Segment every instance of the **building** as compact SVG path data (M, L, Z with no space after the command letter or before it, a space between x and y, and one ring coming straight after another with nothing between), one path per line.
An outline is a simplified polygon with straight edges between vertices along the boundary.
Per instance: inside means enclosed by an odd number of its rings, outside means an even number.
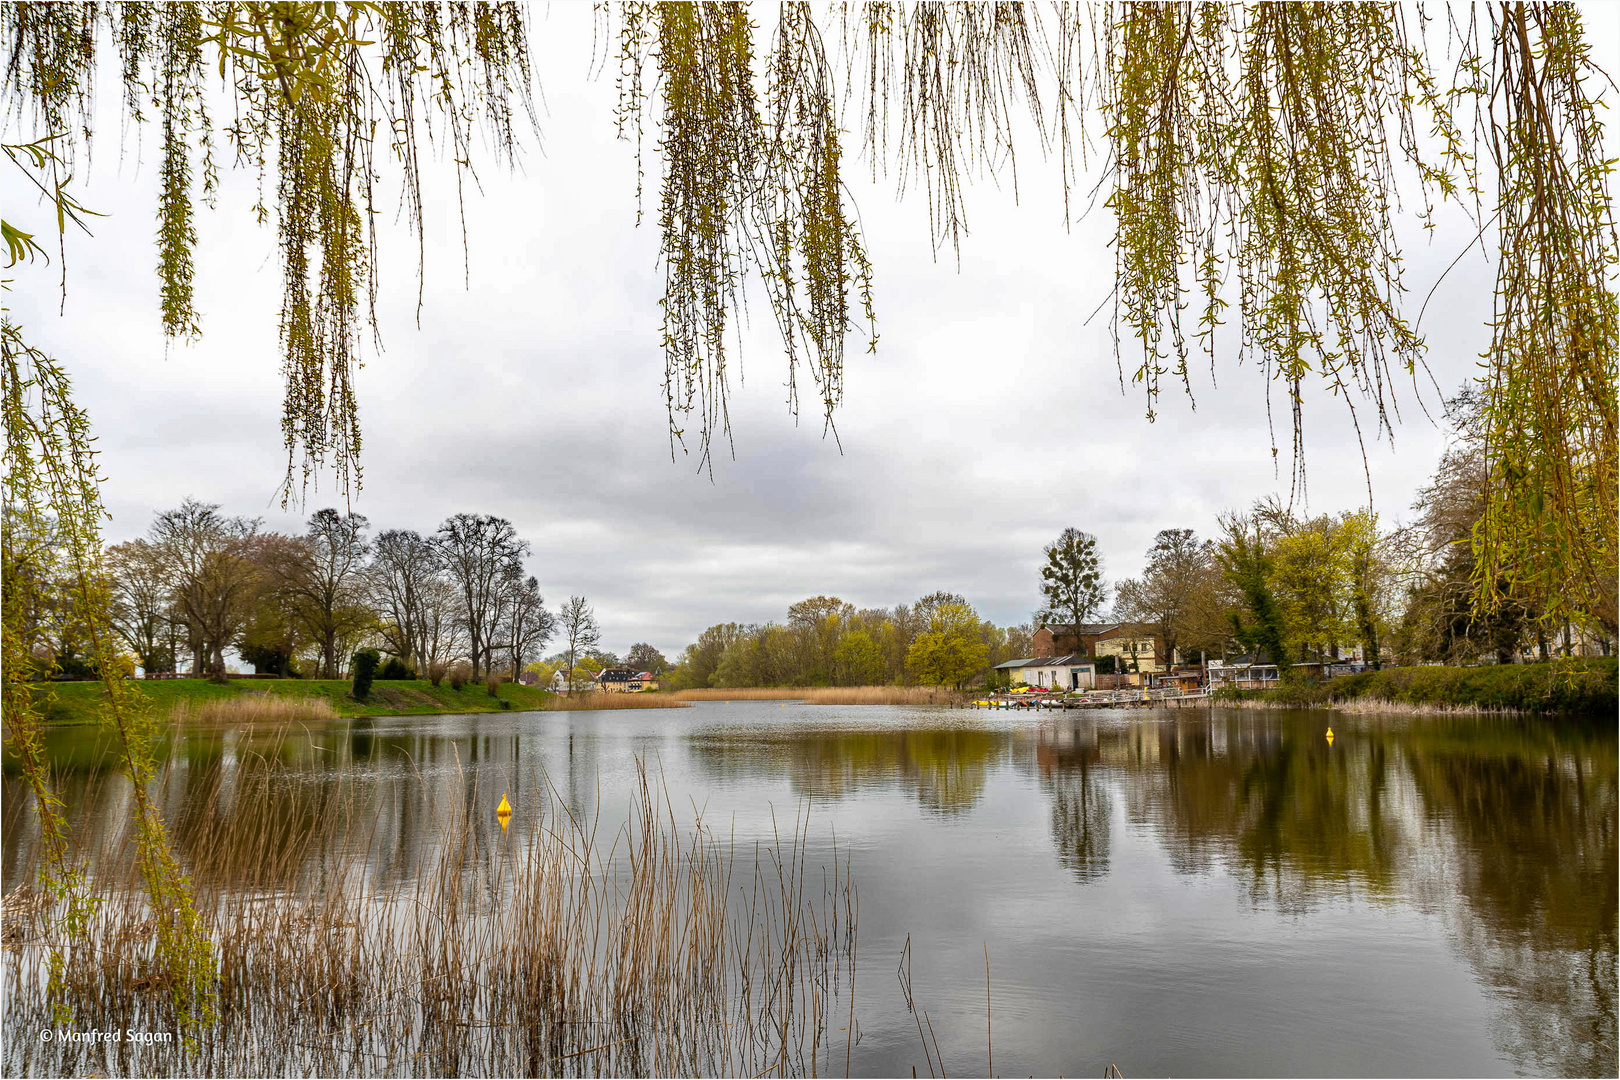
M629 668L614 667L605 669L595 678L596 690L607 692L636 692L658 688L650 672L638 672Z
M1061 624L1053 623L1040 627L1031 638L1031 650L1035 658L1053 658L1063 655L1076 655L1086 658L1095 658L1094 646L1099 637L1118 628L1119 624L1111 623L1087 624Z
M1277 686L1280 678L1278 666L1270 661L1263 652L1253 656L1241 656L1221 661L1211 661L1208 666L1209 685L1212 689L1222 686L1232 686L1238 689L1271 689Z
M1005 671L1013 685L1026 685L1063 691L1094 688L1096 684L1095 663L1074 653L1056 657L1039 657L1012 660L996 666L994 670Z
M1166 658L1163 638L1148 625L1136 623L1054 624L1041 627L1032 637L1031 649L1036 658L1052 658L1064 653L1092 661L1112 654L1116 659L1116 671L1152 673L1168 668L1170 660Z

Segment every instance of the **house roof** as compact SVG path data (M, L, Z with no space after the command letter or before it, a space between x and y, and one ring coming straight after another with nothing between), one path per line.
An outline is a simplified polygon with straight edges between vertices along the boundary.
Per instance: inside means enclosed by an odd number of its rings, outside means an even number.
M1120 623L1070 624L1049 623L1043 629L1049 630L1054 634L1069 634L1090 636L1100 634L1119 627Z
M1069 654L1060 657L1025 658L1009 661L995 666L994 670L1012 670L1016 669L1069 666L1093 666L1093 661L1077 654Z

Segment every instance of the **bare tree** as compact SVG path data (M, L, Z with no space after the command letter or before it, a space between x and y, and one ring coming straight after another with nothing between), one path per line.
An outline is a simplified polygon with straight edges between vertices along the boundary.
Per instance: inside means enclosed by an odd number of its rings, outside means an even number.
M514 569L521 575L522 561L530 552L529 544L518 537L511 522L499 517L461 513L446 519L431 540L451 581L460 595L462 624L468 636L469 656L475 677L488 670L504 605L504 591Z
M442 669L466 653L466 644L461 617L461 596L454 584L445 577L435 575L424 583L419 595L417 648L424 675Z
M171 582L171 597L186 624L193 654L193 674L224 674L224 648L232 642L250 615L259 577L248 548L261 523L258 519L221 516L219 504L205 504L187 497L179 508L157 515L150 531L150 541L160 552Z
M1178 643L1196 638L1203 645L1208 634L1208 595L1214 587L1214 550L1212 542L1199 540L1192 529L1166 529L1159 532L1147 555L1147 563L1142 578L1122 581L1116 589L1115 615L1122 619L1151 625L1163 640L1165 651L1163 661L1167 667L1173 663Z
M282 584L319 652L320 678L339 678L341 661L347 650L339 647L371 622L371 614L364 604L365 564L371 548L363 535L369 524L366 516L324 508L311 515L305 535L305 557L296 574L289 575Z
M582 653L600 641L600 630L592 610L584 596L570 596L569 600L560 610L558 620L559 631L566 642L564 657L566 665L565 677L573 684L573 672Z
M378 535L373 545L373 557L368 578L369 596L378 616L378 630L390 651L408 665L423 668L427 661L423 644L431 584L441 576L440 558L431 542L412 530L388 530Z
M141 667L148 671L174 671L176 658L171 647L164 644L172 638L170 583L162 553L156 545L143 538L111 546L107 552L106 567L111 579L113 627L136 654Z
M545 645L556 633L557 617L546 608L535 577L531 576L526 579L514 579L508 582L503 604L505 610L501 626L504 647L509 657L512 678L516 680L527 662L538 657Z

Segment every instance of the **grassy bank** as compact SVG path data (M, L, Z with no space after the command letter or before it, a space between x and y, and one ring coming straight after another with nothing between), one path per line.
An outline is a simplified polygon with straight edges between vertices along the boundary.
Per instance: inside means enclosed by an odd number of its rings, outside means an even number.
M794 700L812 704L845 705L944 705L961 704L970 696L932 687L862 686L858 687L758 688L720 688L683 690L673 695L676 699L692 701Z
M374 682L366 702L353 701L348 680L234 680L223 686L204 679L138 681L136 686L158 716L178 719L234 722L398 715L422 715L517 711L548 711L683 707L663 695L585 694L570 698L514 683L501 683L492 698L483 683L470 683L457 691L447 682L436 687L426 680ZM92 682L52 683L47 691L54 699L45 706L46 721L53 724L94 723L102 694L101 683Z
M1472 667L1405 667L1358 674L1324 682L1303 683L1273 690L1225 692L1220 696L1227 704L1255 704L1288 707L1325 707L1352 710L1516 712L1579 715L1617 715L1617 658L1593 658L1533 664Z

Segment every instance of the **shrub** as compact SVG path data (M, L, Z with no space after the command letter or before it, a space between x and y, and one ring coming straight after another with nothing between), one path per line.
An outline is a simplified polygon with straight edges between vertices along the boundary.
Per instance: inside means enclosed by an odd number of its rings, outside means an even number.
M449 668L448 677L452 689L458 692L464 688L471 679L471 669L466 663L457 663Z
M498 697L498 688L500 684L500 679L491 676L486 682L486 688L487 694L491 697Z
M449 670L449 665L441 661L428 664L427 669L427 676L434 687L440 686Z
M396 681L401 680L415 680L418 676L416 672L396 657L390 657L387 661L379 670L376 676L378 680Z
M380 659L378 651L374 649L362 649L352 656L353 672L353 682L352 697L358 701L364 701L368 696Z

